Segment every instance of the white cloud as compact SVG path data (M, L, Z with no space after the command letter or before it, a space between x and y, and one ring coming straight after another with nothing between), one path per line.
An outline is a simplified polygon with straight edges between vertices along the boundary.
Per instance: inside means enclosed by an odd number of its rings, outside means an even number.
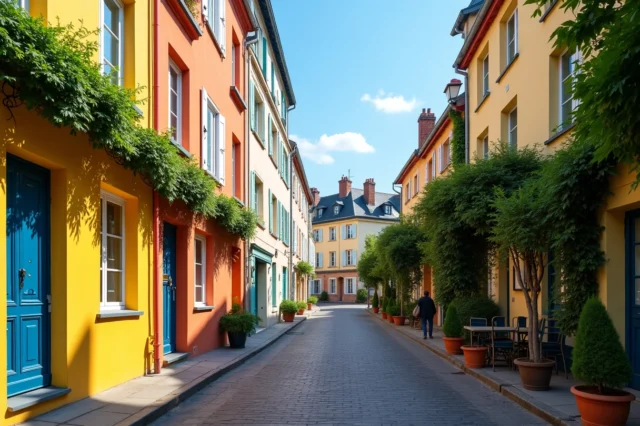
M372 103L377 110L389 114L393 114L413 111L417 104L417 100L415 97L410 100L405 99L403 95L395 95L392 93L386 93L382 90L379 90L378 94L374 97L367 93L366 93L361 97L361 101Z
M330 135L323 134L315 144L307 139L292 135L289 137L297 143L302 157L306 158L316 163L325 165L334 163L335 159L329 154L332 152L342 152L371 153L375 152L375 148L366 142L365 137L358 133L347 132L343 133Z

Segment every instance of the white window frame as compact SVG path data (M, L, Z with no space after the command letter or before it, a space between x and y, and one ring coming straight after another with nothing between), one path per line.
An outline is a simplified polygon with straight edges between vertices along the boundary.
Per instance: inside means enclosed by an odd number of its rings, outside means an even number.
M321 253L319 252L318 251L315 255L315 266L316 268L320 268Z
M334 215L338 215L340 212L340 208L337 204L335 207L334 205Z
M391 215L392 213L392 209L390 205L385 205L385 215Z
M489 139L487 134L483 139L483 157L484 159L488 159L489 157Z
M517 105L508 114L508 139L509 147L517 147L517 129L518 125L517 120ZM515 111L516 122L513 126L512 120L512 116ZM515 138L512 136L515 132Z
M319 279L315 279L317 280L313 280L312 290L312 294L320 294L321 292L321 280Z
M353 250L346 250L346 266L353 266L354 262L353 261Z
M176 115L177 119L176 136L174 139L172 133L170 136L171 140L178 145L182 145L182 73L181 69L177 66L173 60L169 60L169 65L168 78L169 76L168 87L169 98L168 107L168 128L171 129L171 117L173 113L171 110L171 98L172 94L171 83L172 78L171 74L172 70L176 74L177 82L177 110Z
M317 217L320 218L321 218L323 213L323 209L318 209L317 212Z
M347 224L346 227L346 239L353 239L355 238L354 225L350 224Z
M207 23L216 42L220 48L223 57L225 56L226 44L226 0L208 0L202 2L203 6L203 14L205 22Z
M236 71L236 63L237 59L236 57L238 49L236 45L232 43L231 54L231 64L232 72L231 85L235 87L237 86L236 84L237 80Z
M419 180L418 173L416 173L414 177L413 184L413 195L414 197L418 195L419 191L418 190L419 184Z
M329 230L329 241L335 241L337 237L337 234L336 227L330 227Z
M336 265L336 261L337 255L335 251L331 251L333 252L330 252L330 267L335 267Z
M19 0L19 6L24 9L28 12L30 12L30 0Z
M207 265L206 258L206 237L201 235L196 235L194 239L194 304L197 306L206 306L206 269ZM201 275L202 283L202 300L199 301L197 298L197 291L198 287L196 277L197 279L197 266L198 264L196 256L197 252L196 245L199 242L202 246L201 253L202 257L200 265L202 268Z
M559 106L559 117L558 121L560 129L570 126L573 121L571 115L568 117L564 117L563 108L566 103L571 102L571 113L575 110L581 101L577 100L572 92L566 100L563 97L564 91L563 91L565 82L569 79L574 79L577 73L576 62L580 62L581 58L580 50L570 52L567 50L560 56L559 65L559 88L558 92ZM563 62L568 55L569 58L570 73L565 76L563 70Z
M516 8L510 17L507 21L506 28L506 55L507 65L509 65L515 58L519 52L518 51L518 9ZM510 34L509 27L509 26L513 20L514 26L513 34ZM510 58L510 47L513 43L513 53Z
M354 282L354 278L346 278L345 281L345 294L356 294L356 286ZM349 291L349 285L351 285L351 287L352 291Z
M488 95L489 93L489 54L487 54L483 59L482 66L483 74L483 97Z
M226 121L220 110L207 93L206 89L203 86L202 91L202 146L202 150L201 154L202 160L202 168L206 171L221 185L225 186L226 146ZM208 126L209 113L213 114L214 128L212 133Z
M114 66L110 61L109 63L112 68L117 67L118 85L123 85L123 80L124 42L124 4L119 0L101 0L100 5L100 16L101 30L99 46L100 46L101 69L104 74L104 67L106 59L104 45L104 35L101 31L105 31L104 12L105 2L110 1L118 7L118 23L119 27L118 48L118 65ZM29 12L30 0L20 0L20 6ZM111 29L106 31L108 31L115 37Z
M101 226L100 230L101 242L101 295L100 310L121 310L125 309L126 289L125 283L126 265L126 232L125 213L126 205L125 200L111 193L101 190L101 195L100 199L101 203ZM122 236L112 235L104 232L107 228L106 224L107 214L107 202L117 205L121 207L121 216ZM115 238L121 240L122 269L109 269L107 266L108 262L107 255L107 237ZM107 292L108 272L121 272L121 280L120 284L122 300L117 302L107 302Z
M337 289L336 278L329 278L329 294L336 294Z

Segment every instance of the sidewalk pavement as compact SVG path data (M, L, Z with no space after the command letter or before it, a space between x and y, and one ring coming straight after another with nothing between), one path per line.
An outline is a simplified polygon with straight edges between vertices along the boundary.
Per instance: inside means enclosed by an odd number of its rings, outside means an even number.
M508 367L501 361L499 368L497 362L495 373L491 366L480 369L470 369L465 366L463 355L450 355L446 352L442 338L444 335L439 327L434 327L434 339L424 340L421 329L415 329L408 326L396 326L386 320L382 322L427 348L432 352L455 365L467 374L481 381L489 387L505 396L553 425L578 426L581 422L574 395L570 393L570 388L574 385L581 384L570 376L567 380L562 372L552 376L551 389L547 391L528 391L522 386L519 373ZM630 389L625 389L635 394L638 399L631 406L631 412L627 425L640 426L640 392ZM370 308L366 310L382 321L381 314L374 314Z
M280 323L270 327L248 338L244 349L220 348L175 364L171 366L163 368L160 374L142 376L92 396L51 411L21 424L25 426L46 426L67 425L90 426L118 426L145 425L158 418L226 373L234 369L272 344L286 333L297 327L310 316L319 309L315 306L312 312L306 311L305 316L296 316L294 323Z

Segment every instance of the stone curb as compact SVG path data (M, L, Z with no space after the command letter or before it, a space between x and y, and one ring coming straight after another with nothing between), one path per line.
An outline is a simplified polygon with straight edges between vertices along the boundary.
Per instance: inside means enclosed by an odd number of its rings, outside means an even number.
M222 368L208 375L200 377L197 381L192 382L185 386L180 388L168 395L154 402L154 404L140 411L117 424L117 426L143 426L149 424L180 404L225 374L237 368L252 358L272 345L287 333L301 325L309 317L305 315L291 327L283 330L270 341L254 349L243 357L234 361ZM315 310L309 315L313 315L316 310Z
M507 384L500 383L467 367L463 362L456 358L437 348L433 347L422 341L417 340L410 335L402 331L402 327L396 326L383 319L371 310L367 309L369 313L414 342L429 349L432 353L449 362L466 374L480 381L493 390L501 394L519 405L523 408L555 426L574 426L578 424L573 418L569 418L543 403L538 402L520 390Z

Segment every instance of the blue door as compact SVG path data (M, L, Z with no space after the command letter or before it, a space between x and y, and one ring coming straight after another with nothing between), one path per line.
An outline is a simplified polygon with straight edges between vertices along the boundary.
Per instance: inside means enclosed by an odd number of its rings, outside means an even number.
M164 223L163 238L163 346L164 354L175 352L176 336L176 304L175 300L176 294L176 227L168 223Z
M626 345L628 354L632 363L633 373L631 387L636 389L640 389L640 210L636 210L628 213L626 218L627 262L627 319L626 324L627 334Z
M250 312L257 316L258 311L257 288L258 272L257 267L257 263L254 257L252 255L251 260L251 268L252 272L250 290Z
M49 238L50 222L49 171L13 156L7 154L7 204L6 208L7 232L7 361L8 396L51 385L50 360L50 322L49 305L50 291Z

